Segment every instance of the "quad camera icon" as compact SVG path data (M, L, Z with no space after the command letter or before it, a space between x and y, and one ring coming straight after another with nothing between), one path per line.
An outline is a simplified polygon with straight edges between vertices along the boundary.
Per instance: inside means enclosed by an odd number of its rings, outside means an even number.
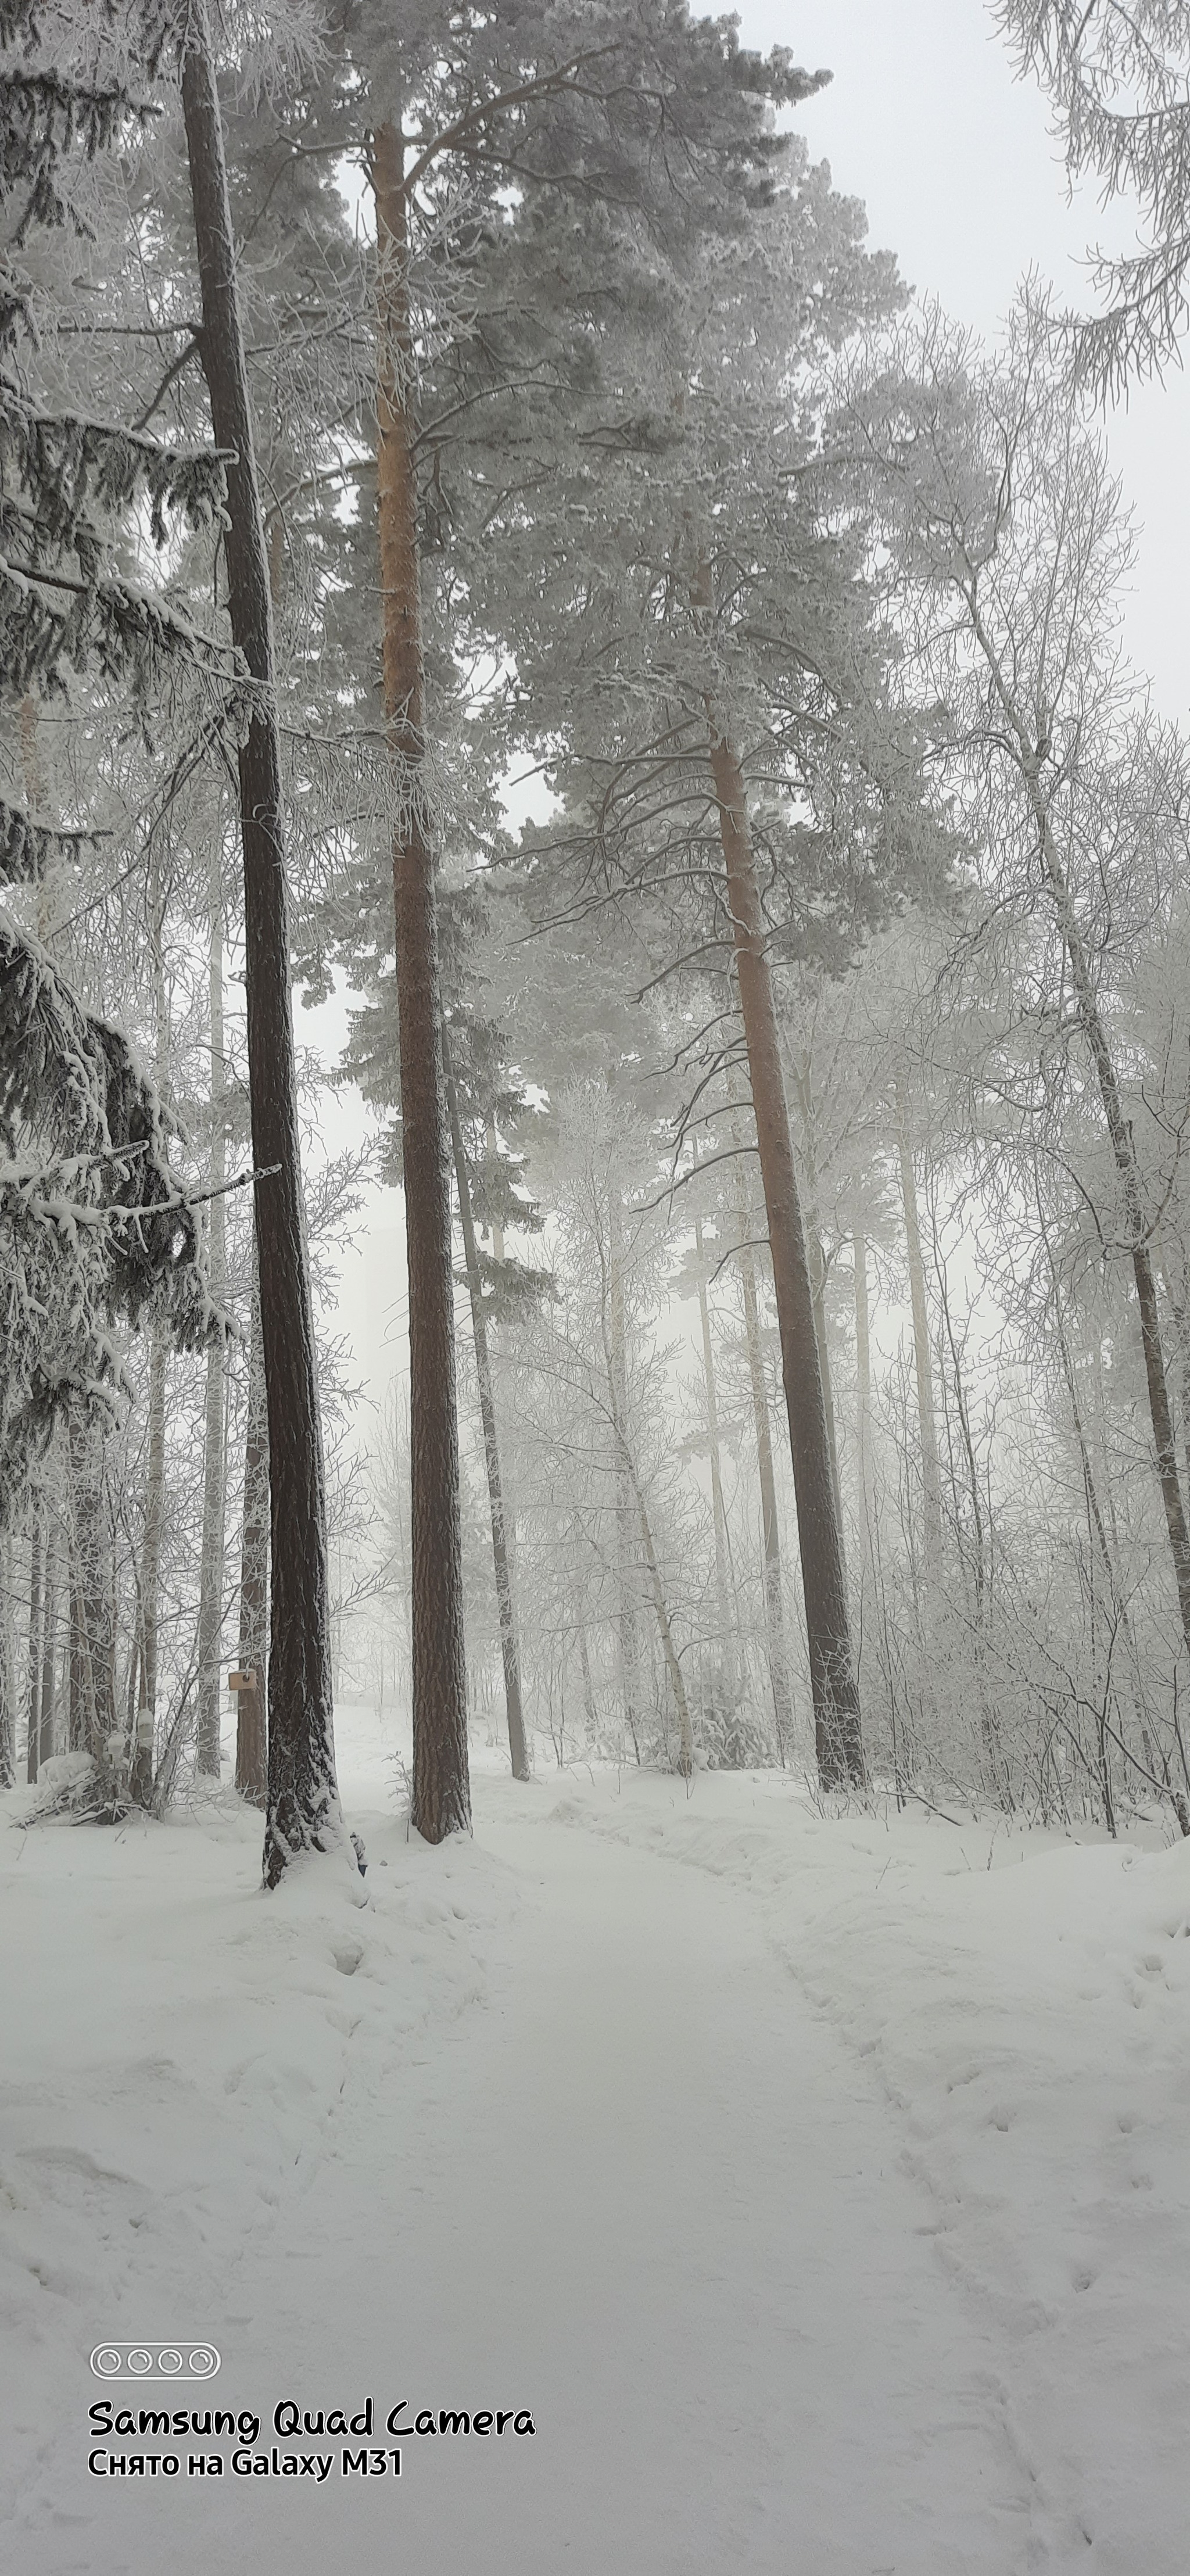
M95 2376L106 2381L136 2381L159 2380L190 2381L210 2379L220 2369L221 2355L211 2344L185 2341L177 2342L102 2343L90 2353L90 2369Z

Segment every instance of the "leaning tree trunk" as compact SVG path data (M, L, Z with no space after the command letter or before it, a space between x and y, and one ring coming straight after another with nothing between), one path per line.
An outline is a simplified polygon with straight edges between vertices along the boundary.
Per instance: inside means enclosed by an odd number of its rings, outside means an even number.
M202 302L200 346L216 443L227 459L227 520L224 541L231 632L252 680L251 720L238 754L244 873L247 1040L258 1243L271 1486L271 1649L269 1663L269 1779L263 1861L265 1885L275 1887L294 1854L339 1844L343 1834L334 1763L324 1469L318 1409L312 1303L302 1197L290 978L290 946L270 592L245 365L221 120L205 0L189 0L182 68L182 93Z
M393 855L403 1166L409 1298L412 1599L413 1826L431 1843L470 1825L460 1494L456 1399L448 1127L441 1056L442 1021L431 821L425 773L425 719L413 424L410 401L412 350L408 297L408 240L403 141L398 123L389 122L374 136L371 165L377 224L379 377L378 514L384 625L383 668L385 709L397 811Z
M770 1686L781 1766L791 1722L788 1652L786 1643L780 1540L768 1396L764 1367L756 1276L750 1233L749 1195L737 1165L736 1214L740 1238L739 1263L761 1503L763 1575ZM738 1132L733 1121L732 1133L738 1149Z
M250 1803L263 1807L267 1792L267 1673L269 1502L268 1441L255 1239L252 1248L252 1281L245 1439L238 1660L241 1675L251 1674L252 1681L237 1692L236 1791Z
M1127 1118L1108 1037L1098 1003L1090 964L1074 915L1061 858L1050 825L1034 754L1024 762L1047 878L1071 970L1079 1018L1091 1052L1113 1154L1121 1184L1138 1308L1151 1426L1184 1642L1190 1652L1190 1535L1180 1481L1155 1276L1131 1122Z
M445 1024L442 1033L444 1070L460 1218L469 1291L491 1521L493 1558L511 1765L514 1777L525 1782L531 1777L523 1719L518 1648L493 1381L469 1181Z
M823 1787L863 1783L865 1772L858 1694L851 1649L844 1573L810 1279L781 1063L778 1028L739 756L722 730L713 726L709 755L717 802L772 1262L795 1488L818 1768Z
M198 1677L197 1772L218 1780L220 1772L221 1644L223 1601L226 1474L226 1346L221 1336L207 1349L206 1370L203 1503L197 1655ZM218 835L214 836L211 869L209 989L210 1008L210 1101L211 1113L209 1253L211 1294L221 1305L226 1290L226 1230L224 1198L226 1128L222 942L223 934Z

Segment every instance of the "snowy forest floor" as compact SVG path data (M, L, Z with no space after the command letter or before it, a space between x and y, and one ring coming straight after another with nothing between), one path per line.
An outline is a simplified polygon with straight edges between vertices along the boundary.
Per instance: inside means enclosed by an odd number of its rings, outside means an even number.
M256 1888L258 1823L225 1794L162 1825L6 1831L0 1839L0 1917L8 2027L0 2170L4 2457L0 2560L18 2576L323 2574L343 2562L442 2576L761 2576L1010 2576L1029 2569L1182 2576L1190 2394L1190 1849L1086 1843L927 1815L823 1817L791 1776L701 1774L693 1786L635 1773L545 1773L523 1789L489 1764L477 1771L475 1841L411 1845L393 1803L391 1751L370 1711L340 1715L344 1801L369 1850L365 1908L335 1864L311 1864L271 1899ZM334 2456L327 2478L231 2474L234 2440L109 2440L107 2450L180 2452L179 2477L89 2476L90 2348L137 2337L209 2337L224 2356L217 2381L124 2393L122 2402L255 2412L258 2451ZM372 2394L379 2446L388 2409L531 2409L535 2432L405 2438L399 2479L343 2474L337 2436L277 2441L274 2405L358 2411ZM187 2451L220 2450L223 2478L189 2477Z

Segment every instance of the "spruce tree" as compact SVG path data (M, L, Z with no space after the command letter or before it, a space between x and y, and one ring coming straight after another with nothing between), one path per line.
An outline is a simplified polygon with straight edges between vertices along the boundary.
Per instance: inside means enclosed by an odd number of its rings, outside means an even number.
M147 710L188 689L229 708L236 691L230 657L157 591L129 578L120 541L134 512L160 550L176 528L207 528L222 506L222 464L206 450L162 445L147 435L39 400L30 283L21 262L30 234L79 228L70 179L78 163L114 149L150 112L126 68L104 74L101 45L52 46L36 0L8 0L0 16L0 199L9 223L0 265L0 674L12 748L0 786L0 884L13 891L14 912L0 916L0 1238L6 1321L0 1518L21 1507L33 1458L62 1416L93 1424L121 1384L115 1324L163 1316L179 1345L195 1347L225 1327L209 1305L195 1213L170 1166L168 1125L159 1096L122 1031L87 1009L35 937L20 925L21 888L36 884L51 864L78 862L89 835L32 809L17 785L20 724L35 704L87 690ZM151 79L164 39L144 20L140 69Z

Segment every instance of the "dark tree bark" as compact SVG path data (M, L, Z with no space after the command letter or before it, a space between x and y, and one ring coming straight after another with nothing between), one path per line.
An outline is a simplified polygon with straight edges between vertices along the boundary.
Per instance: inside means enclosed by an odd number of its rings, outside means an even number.
M219 1780L222 1694L221 1663L225 1542L227 1349L222 1337L208 1349L206 1367L203 1504L197 1658L198 1678L197 1766L198 1773ZM226 1292L226 1222L222 1192L226 1159L226 1126L223 988L223 927L218 840L216 836L211 859L209 992L211 1121L209 1235L211 1296L221 1303Z
M236 1789L248 1802L263 1807L267 1791L267 1668L269 1505L268 1444L259 1297L254 1248L245 1448L238 1659L240 1670L254 1672L254 1684L237 1693Z
M10 1788L15 1780L16 1713L15 1708L15 1673L12 1646L12 1571L11 1544L6 1536L2 1564L2 1597L0 1601L0 1787Z
M43 1579L43 1631L41 1645L41 1670L39 1716L39 1766L53 1756L54 1746L56 1637L57 1633L57 1565L59 1546L58 1535L52 1520L47 1519L44 1538Z
M139 1691L130 1787L134 1801L149 1811L153 1798L160 1599L160 1573L165 1493L165 1431L168 1346L166 1327L160 1321L153 1326L150 1350L148 1402L148 1441L144 1509L144 1530L140 1569L140 1626Z
M737 1211L741 1245L739 1261L761 1501L764 1590L769 1670L779 1754L783 1766L792 1716L788 1655L785 1633L781 1552L767 1385L765 1380L755 1265L752 1254L748 1194L741 1179L738 1183Z
M500 1633L511 1766L515 1778L524 1781L531 1777L523 1719L518 1650L493 1381L469 1182L447 1033L443 1027L443 1060L459 1209L469 1290L491 1520L494 1572Z
M263 1863L265 1885L275 1888L289 1860L304 1849L324 1850L344 1840L334 1764L324 1470L318 1409L312 1308L301 1185L290 979L290 949L269 579L248 394L220 113L204 0L190 0L182 67L182 93L202 302L201 352L217 446L228 457L225 551L231 632L253 683L252 718L238 757L244 872L248 1064L254 1162L261 1173L255 1192L271 1491L271 1648L269 1662L269 1769Z
M812 1295L781 1063L778 1029L749 829L743 776L735 748L713 721L709 755L717 803L772 1260L796 1498L818 1767L823 1787L863 1783L865 1772L858 1695L851 1650L846 1592Z
M712 1506L719 1667L731 1690L734 1684L735 1619L729 1610L730 1550L722 1481L718 1403L701 1216L694 1219L697 1288L707 1417Z
M389 122L374 136L371 161L379 266L378 517L384 620L383 659L384 698L398 814L393 853L403 1166L409 1298L412 1578L413 1826L431 1843L470 1825L460 1503L456 1400L448 1124L441 1055L442 1024L431 819L425 776L425 719L413 426L409 400L412 360L407 277L408 248L403 139L398 124Z
M39 1768L41 1733L40 1711L43 1537L43 1515L39 1509L33 1517L30 1540L28 1698L26 1759L26 1779L28 1784L36 1783Z

